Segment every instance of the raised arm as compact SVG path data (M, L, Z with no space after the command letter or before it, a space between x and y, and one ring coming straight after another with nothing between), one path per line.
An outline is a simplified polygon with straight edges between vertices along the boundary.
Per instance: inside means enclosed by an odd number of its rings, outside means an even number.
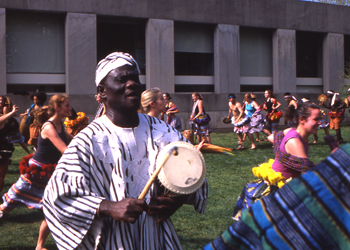
M14 116L17 111L18 111L18 107L15 105L13 105L12 111L5 114L0 117L0 125L2 125L4 123L9 119Z

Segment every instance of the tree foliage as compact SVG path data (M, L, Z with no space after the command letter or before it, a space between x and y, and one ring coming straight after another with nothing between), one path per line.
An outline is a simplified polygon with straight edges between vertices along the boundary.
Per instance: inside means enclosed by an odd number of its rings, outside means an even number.
M308 1L315 2L326 3L330 4L341 5L346 6L350 6L350 0L310 0Z

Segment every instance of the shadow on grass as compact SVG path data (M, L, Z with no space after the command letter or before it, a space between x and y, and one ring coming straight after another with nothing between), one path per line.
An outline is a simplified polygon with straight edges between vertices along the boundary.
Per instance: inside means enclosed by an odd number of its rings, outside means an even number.
M10 213L5 217L0 225L6 222L9 223L33 223L42 221L44 218L44 214L38 211L37 212L33 211L33 212L29 214L30 213L21 214L16 214L13 212Z
M18 247L7 247L0 244L0 249L3 250L31 250L35 249L35 246ZM45 244L45 248L49 249L50 250L55 250L57 249L56 245L52 244Z

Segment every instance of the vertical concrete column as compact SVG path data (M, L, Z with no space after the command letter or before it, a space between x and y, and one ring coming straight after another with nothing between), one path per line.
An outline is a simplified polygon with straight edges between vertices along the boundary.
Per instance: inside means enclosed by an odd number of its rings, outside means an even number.
M146 88L159 87L162 92L174 93L175 88L174 85L174 22L171 20L149 19L146 26Z
M71 95L96 94L96 87L94 82L97 57L96 26L96 15L90 14L67 13L65 28L65 41L66 85L66 92Z
M222 93L229 93L233 92L236 93L240 92L240 64L239 33L239 25L232 25L218 24L215 30L214 35L214 71L215 93L219 94Z
M342 83L344 79L343 70L344 72L344 35L342 34L328 33L325 37L323 43L323 88L324 92L331 89L331 90L338 91L339 87L339 83Z
M296 34L295 30L277 29L273 35L273 92L278 93L290 92L292 93L296 92Z
M6 12L4 8L0 8L0 95L6 95L7 93L6 68Z

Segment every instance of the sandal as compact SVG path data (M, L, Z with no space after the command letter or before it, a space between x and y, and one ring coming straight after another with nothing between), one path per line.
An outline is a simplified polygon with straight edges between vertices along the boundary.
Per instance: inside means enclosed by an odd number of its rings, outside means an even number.
M245 148L243 144L238 144L238 148L237 146L236 150L244 149Z
M318 138L317 136L314 136L314 143L313 141L314 145L316 142L317 144Z
M260 139L256 139L257 142L261 142L261 140Z

